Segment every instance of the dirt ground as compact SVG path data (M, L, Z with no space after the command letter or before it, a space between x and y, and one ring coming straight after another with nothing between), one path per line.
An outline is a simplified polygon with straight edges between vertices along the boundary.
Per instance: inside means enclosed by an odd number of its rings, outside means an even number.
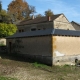
M35 63L31 63L27 62L19 61L7 59L0 59L0 75L3 76L7 77L16 78L19 80L80 80L80 67L70 66L67 65L63 66L57 66L53 67L45 65Z

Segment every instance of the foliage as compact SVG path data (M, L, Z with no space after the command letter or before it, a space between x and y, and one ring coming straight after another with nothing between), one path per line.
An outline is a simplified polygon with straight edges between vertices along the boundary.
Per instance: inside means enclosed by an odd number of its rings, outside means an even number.
M36 17L37 18L38 17L42 17L42 15L41 14L37 14Z
M2 9L2 5L0 0L0 13Z
M0 22L9 23L11 19L9 15L6 10L3 10L2 7L1 0L0 3Z
M49 9L46 11L45 12L45 16L50 16L54 15L52 11Z
M6 10L1 10L1 11L0 15L5 16L7 16L7 14Z
M30 17L30 14L35 12L35 7L31 6L29 6L27 2L24 0L15 0L11 2L8 6L8 12L12 18L12 19L14 22L25 19L26 18Z
M6 37L12 35L16 32L17 28L14 24L12 24L0 23L0 37Z
M11 17L9 15L6 10L1 10L0 15L1 21L0 22L9 23L13 23L11 21Z

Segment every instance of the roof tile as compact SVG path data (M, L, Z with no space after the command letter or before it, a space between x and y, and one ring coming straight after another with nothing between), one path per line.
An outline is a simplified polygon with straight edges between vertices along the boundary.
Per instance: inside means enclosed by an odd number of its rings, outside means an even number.
M26 25L39 23L50 21L48 19L48 17L44 16L46 17L41 17L33 19L25 20L23 21L16 25L19 25L17 26L22 25ZM55 20L55 19L61 15L62 14L59 14L51 16L51 21Z

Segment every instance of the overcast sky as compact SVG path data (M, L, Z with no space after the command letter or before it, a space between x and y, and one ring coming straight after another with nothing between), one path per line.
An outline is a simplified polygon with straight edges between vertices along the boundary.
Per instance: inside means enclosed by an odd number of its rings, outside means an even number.
M51 9L52 10L54 14L58 14L62 13L66 16L69 21L74 21L80 23L80 0L25 0L27 1L29 5L31 5L35 6L36 10L36 12L44 15L44 11L49 10L47 9ZM5 9L6 11L8 4L13 0L2 0L2 5L3 9Z

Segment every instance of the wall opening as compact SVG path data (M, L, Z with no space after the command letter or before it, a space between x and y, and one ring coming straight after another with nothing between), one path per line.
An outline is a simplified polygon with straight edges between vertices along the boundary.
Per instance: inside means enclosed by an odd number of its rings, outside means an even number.
M36 28L31 28L31 31L36 31Z
M9 51L11 54L11 48L12 44L13 43L9 42Z

